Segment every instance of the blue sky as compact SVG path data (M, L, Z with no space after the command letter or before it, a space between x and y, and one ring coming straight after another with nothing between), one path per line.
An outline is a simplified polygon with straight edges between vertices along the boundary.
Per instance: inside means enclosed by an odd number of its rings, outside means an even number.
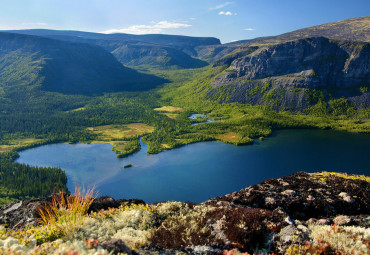
M250 0L102 0L1 0L0 17L0 30L37 28L87 31L96 32L116 32L140 34L147 33L155 33L176 34L194 36L210 36L219 38L223 43L236 40L249 39L262 36L276 35L306 27L351 18L370 15L370 0Z

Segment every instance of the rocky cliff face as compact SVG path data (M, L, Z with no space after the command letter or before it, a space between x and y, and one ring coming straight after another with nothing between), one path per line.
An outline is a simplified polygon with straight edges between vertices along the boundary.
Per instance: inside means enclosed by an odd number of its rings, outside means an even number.
M221 89L228 94L226 101L257 104L281 103L277 106L289 108L294 110L306 108L309 104L305 95L305 89L315 89L326 90L328 97L351 97L354 102L361 97L365 97L365 107L369 106L367 89L360 91L360 87L367 88L370 83L370 67L369 63L370 43L332 40L320 37L298 40L270 46L252 47L246 47L217 61L214 66L227 66L226 70L211 83L212 89L209 93L212 98L216 99Z
M235 50L240 51L242 47L255 46L261 46L272 45L291 41L300 39L316 37L323 37L331 39L355 41L370 42L370 16L366 16L334 22L324 24L301 29L275 36L269 36L237 41L221 45L217 44L213 45L201 45L195 48L197 56L213 63L228 54Z

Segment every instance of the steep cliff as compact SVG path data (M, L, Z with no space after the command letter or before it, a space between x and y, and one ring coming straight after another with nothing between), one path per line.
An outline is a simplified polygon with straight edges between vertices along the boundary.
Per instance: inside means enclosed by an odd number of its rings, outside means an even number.
M235 50L240 51L243 47L254 46L259 46L276 44L301 39L313 37L325 37L331 39L346 40L357 41L370 42L370 16L366 16L333 22L301 29L275 36L270 36L262 37L246 40L242 40L220 45L201 45L195 48L197 52L197 56L208 61L213 62L230 53Z
M214 66L223 66L227 67L218 77L211 82L212 89L208 93L212 99L230 102L235 102L255 104L266 104L276 108L284 108L294 110L307 108L310 104L310 94L311 90L320 91L319 96L326 100L333 98L346 97L359 106L369 107L369 92L367 92L370 82L370 66L369 62L370 52L370 43L333 40L321 37L297 40L269 46L251 47L247 46L226 56L215 63Z

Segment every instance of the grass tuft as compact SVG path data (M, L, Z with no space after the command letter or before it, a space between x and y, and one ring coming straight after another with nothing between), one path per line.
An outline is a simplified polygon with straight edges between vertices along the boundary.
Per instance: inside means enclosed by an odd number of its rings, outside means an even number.
M76 187L75 190L74 195L69 195L62 192L58 194L53 194L51 203L47 204L39 209L38 211L40 218L40 223L43 225L53 229L53 232L56 232L63 236L68 234L72 232L82 224L83 219L87 214L89 208L94 199L94 189L89 189L84 192L79 188Z

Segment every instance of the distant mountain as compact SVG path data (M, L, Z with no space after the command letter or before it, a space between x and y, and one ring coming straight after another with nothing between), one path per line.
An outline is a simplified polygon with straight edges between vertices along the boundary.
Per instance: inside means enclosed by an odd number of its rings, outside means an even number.
M302 29L281 35L242 41L221 45L196 47L199 57L214 63L214 67L223 67L221 72L210 82L211 88L207 93L211 99L222 102L235 102L270 106L276 109L304 110L320 100L329 101L337 98L344 97L358 107L370 108L370 17L360 17Z
M143 43L137 43L126 42L122 43L116 43L117 48L112 51L112 54L122 63L130 66L149 65L165 67L173 67L171 66L182 68L199 68L208 65L208 63L204 61L190 57L189 55L180 50L179 50L165 46L160 46L151 44ZM104 48L106 48L105 44L99 43Z
M365 16L367 17L362 17L344 20L336 22L328 23L311 27L301 29L291 32L276 36L267 37L263 38L258 38L245 42L249 44L252 43L268 44L266 43L279 43L293 40L306 38L313 37L325 37L331 39L347 40L356 41L370 42L370 16Z
M9 37L0 44L0 82L7 85L16 83L35 84L46 90L70 93L92 94L124 90L141 90L151 88L164 81L160 79L142 74L122 66L117 60L124 64L133 66L148 65L165 68L195 68L205 66L206 62L190 57L194 55L214 64L213 74L209 78L210 87L207 93L208 97L218 102L235 102L270 106L276 109L303 110L322 100L327 102L337 98L344 97L359 107L370 107L370 48L369 37L370 17L361 17L302 29L278 36L259 38L220 45L219 39L164 35L152 35L104 34L74 31L38 30L21 30L13 32L42 36L47 38L3 33L2 37Z
M209 61L213 62L230 53L235 50L241 51L248 46L259 46L275 44L301 39L312 37L325 37L330 39L347 40L355 41L370 42L370 16L349 19L301 29L291 32L276 36L261 37L249 40L242 40L221 45L203 46L198 46L196 49L198 57Z
M63 39L70 40L66 37L77 37L86 39L101 40L121 41L142 42L171 47L185 51L193 52L193 48L198 46L205 45L213 45L220 44L220 40L216 38L210 37L197 37L174 35L158 34L154 34L138 35L118 33L114 34L107 34L87 32L77 31L56 30L38 29L32 29L28 30L15 30L3 31L8 32L23 34L34 35L48 37L52 37L56 39Z
M12 91L15 87L27 89L36 88L48 91L59 92L69 94L80 94L89 95L100 94L106 92L111 92L133 90L143 90L152 88L164 82L163 79L153 76L140 73L125 67L114 58L114 56L100 47L89 44L68 42L35 36L6 33L0 33L0 88L4 91Z
M105 34L75 31L48 30L38 29L30 30L12 30L7 32L40 36L67 41L88 43L98 45L112 53L121 63L134 66L141 65L149 65L165 67L173 66L183 68L198 68L206 65L209 63L190 57L197 55L195 48L201 46L216 45L220 45L219 39L208 37L196 37L158 34L148 35L114 34Z

